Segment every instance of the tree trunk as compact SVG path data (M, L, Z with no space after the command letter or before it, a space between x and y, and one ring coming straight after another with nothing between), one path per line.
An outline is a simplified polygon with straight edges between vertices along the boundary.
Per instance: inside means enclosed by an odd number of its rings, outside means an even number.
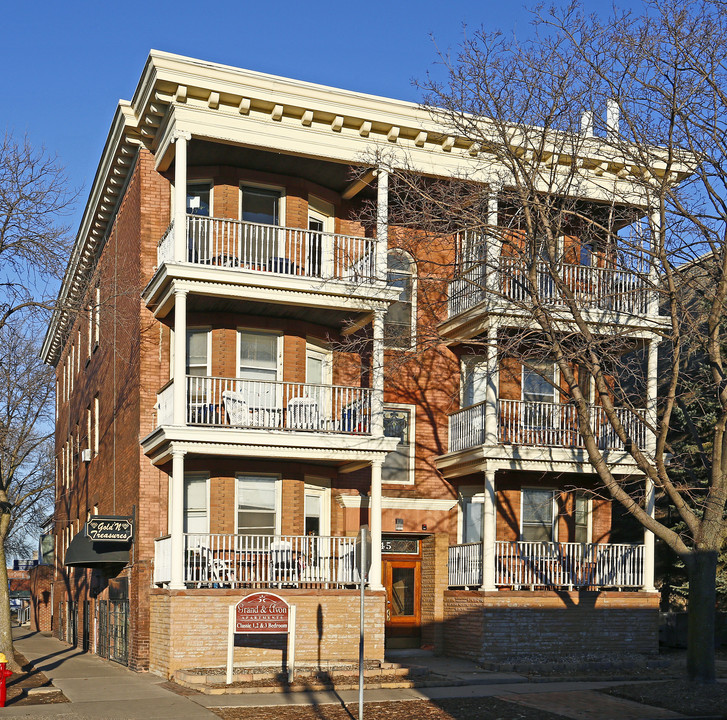
M701 683L716 683L715 658L715 618L717 551L695 550L683 557L688 571L689 583L688 610L688 633L687 672L690 680Z
M10 604L10 596L7 573L7 567L3 535L0 539L0 653L5 654L8 664L9 669L13 670L17 670L18 666L15 661L12 636L12 630Z

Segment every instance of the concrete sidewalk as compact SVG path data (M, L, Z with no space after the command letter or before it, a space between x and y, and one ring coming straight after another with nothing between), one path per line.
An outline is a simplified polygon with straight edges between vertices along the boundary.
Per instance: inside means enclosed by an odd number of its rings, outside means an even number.
M16 647L37 669L42 672L60 689L71 702L36 706L10 706L0 711L1 717L65 718L83 720L189 720L218 719L216 715L188 699L161 687L162 679L154 675L133 672L124 667L71 647L54 638L31 632L24 628L15 628L14 633Z
M31 706L9 706L0 712L1 717L26 717L41 720L56 718L71 720L178 720L218 718L209 708L300 705L356 704L358 696L357 691L342 691L231 695L179 695L165 688L163 680L155 675L133 672L124 667L70 647L54 638L19 628L14 631L16 647L37 669L45 674L69 699L70 703ZM497 697L544 710L568 718L594 720L676 720L682 716L672 712L594 693L598 690L624 681L584 682L529 682L522 676L509 673L492 673L479 669L473 663L441 657L430 659L440 665L437 669L442 675L456 677L466 681L466 685L413 689L370 689L365 692L365 702L397 702L413 700L440 700L450 698L472 698Z

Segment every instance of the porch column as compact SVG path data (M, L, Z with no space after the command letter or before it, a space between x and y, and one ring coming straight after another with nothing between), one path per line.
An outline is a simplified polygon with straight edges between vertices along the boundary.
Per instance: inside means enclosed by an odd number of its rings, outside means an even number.
M184 513L184 459L185 451L174 449L172 453L172 474L170 507L171 511L170 533L171 537L171 568L170 589L184 589L184 537L183 533Z
M381 546L382 524L382 468L383 460L373 460L371 466L370 524L372 549L371 566L369 577L369 585L372 590L383 590L382 579L382 563Z
M493 446L498 443L497 410L499 377L497 361L497 327L491 318L487 333L486 362L486 379L487 383L485 396L484 439L486 445Z
M496 590L495 579L496 525L495 471L487 469L484 473L484 498L482 516L482 565L483 569L481 591L492 591Z
M646 399L646 419L650 426L655 428L657 420L657 393L658 371L658 350L661 338L655 337L648 341L647 360ZM656 450L656 434L650 430L646 432L646 448L647 453L654 454Z
M185 425L186 391L186 307L187 291L175 287L174 294L174 352L173 375L173 424L178 426Z
M376 248L376 267L375 274L376 278L386 282L387 274L388 229L388 198L389 178L388 171L380 167L377 173L377 218L376 235L377 239Z
M371 403L371 426L373 437L383 437L384 381L384 311L376 310L373 315L373 342L371 384L372 388Z
M487 218L489 229L486 239L486 251L485 255L486 263L486 285L487 293L499 293L499 263L501 252L501 240L496 231L491 230L498 226L498 200L499 186L493 184L488 197L488 203Z
M187 261L186 252L186 213L187 191L187 142L192 138L189 133L180 132L174 137L175 151L174 190L174 252L173 257L175 262L183 262Z
M655 537L653 532L644 529L644 556L643 579L643 585L641 589L648 592L655 592L656 590L654 583L655 569ZM645 510L653 519L655 510L655 499L654 482L646 476L645 481Z
M649 221L652 235L650 250L651 254L649 272L649 284L647 302L647 313L650 315L658 315L658 292L656 289L659 283L659 262L656 256L660 239L661 229L661 216L659 211L653 211L650 215Z

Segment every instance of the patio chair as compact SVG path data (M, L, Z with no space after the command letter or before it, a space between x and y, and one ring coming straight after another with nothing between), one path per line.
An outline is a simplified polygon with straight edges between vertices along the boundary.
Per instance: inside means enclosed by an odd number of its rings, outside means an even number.
M297 560L294 556L292 542L285 540L276 540L270 543L269 559L270 567L270 579L272 583L277 583L279 587L282 585L297 584L299 577L299 565Z
M223 403L228 416L230 425L237 426L246 426L250 425L250 411L243 392L228 390L222 392Z
M289 400L287 407L287 428L310 430L316 430L320 429L320 416L318 403L315 399L307 397L294 397Z

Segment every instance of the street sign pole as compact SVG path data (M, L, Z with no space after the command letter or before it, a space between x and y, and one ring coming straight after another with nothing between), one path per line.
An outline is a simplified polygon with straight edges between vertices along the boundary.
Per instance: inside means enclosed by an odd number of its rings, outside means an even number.
M359 571L360 575L360 630L359 653L359 703L358 720L363 720L364 673L364 633L365 611L365 578L367 570L367 527L362 527L359 533L360 553L359 557L360 561Z

